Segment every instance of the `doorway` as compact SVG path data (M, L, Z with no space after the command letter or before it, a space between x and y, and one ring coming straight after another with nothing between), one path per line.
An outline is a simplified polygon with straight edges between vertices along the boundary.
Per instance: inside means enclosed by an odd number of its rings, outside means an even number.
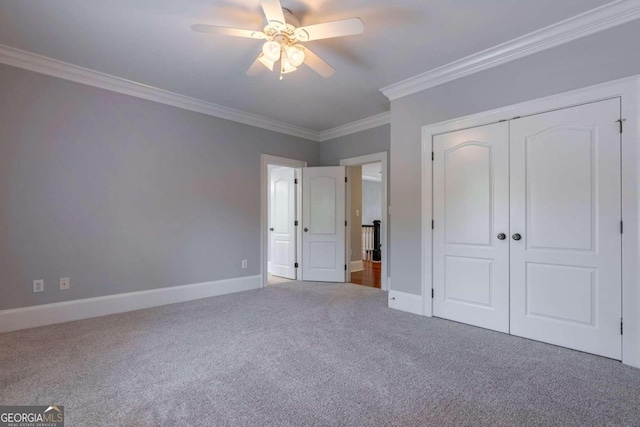
M299 169L285 166L269 165L268 222L269 227L268 248L268 281L269 285L284 283L297 279L297 252L298 240L296 234L296 225L298 221L297 211L298 195L296 189Z
M261 184L261 249L263 287L283 281L295 280L317 282L331 282L344 283L347 271L346 258L346 220L345 216L346 170L344 166L328 167L307 167L305 162L267 155L262 155Z
M295 225L301 215L301 190L296 183L303 168L307 166L307 162L269 155L261 155L261 258L263 283L263 287L273 284L284 283L293 280L300 279L296 266L301 257L301 229Z
M347 187L347 242L348 270L347 278L349 282L381 289L388 290L387 267L388 253L387 222L387 152L374 154L342 160L341 165L346 166L349 179Z
M349 166L347 172L349 179L350 196L351 204L348 220L351 224L349 237L350 241L350 283L381 289L381 274L382 252L381 242L382 204L382 161L363 165Z

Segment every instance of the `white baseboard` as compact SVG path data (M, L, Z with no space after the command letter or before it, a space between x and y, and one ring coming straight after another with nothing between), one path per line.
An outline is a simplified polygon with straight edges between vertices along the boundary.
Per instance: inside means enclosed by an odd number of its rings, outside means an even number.
M357 261L351 261L350 264L350 271L353 272L362 271L363 269L363 261L361 260Z
M389 308L407 312L414 314L420 315L424 315L422 299L422 296L395 291L390 291L388 297L388 304Z
M126 312L158 306L200 299L262 288L262 276L258 275L210 282L119 294L20 308L0 311L0 333L90 318Z

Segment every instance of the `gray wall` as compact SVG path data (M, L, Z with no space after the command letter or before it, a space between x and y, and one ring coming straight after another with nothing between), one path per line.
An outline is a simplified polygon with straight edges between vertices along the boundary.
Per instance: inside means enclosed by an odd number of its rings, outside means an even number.
M363 208L362 203L363 198L362 191L363 182L362 177L362 166L354 166L348 168L348 173L350 185L351 197L351 209L349 221L351 233L351 254L350 261L358 261L362 260L362 245L361 230L362 220L361 222ZM356 211L358 211L358 215L356 215Z
M362 180L362 224L373 225L373 220L381 220L382 186L381 182L366 180Z
M371 154L382 152L389 152L390 148L390 125L385 125L353 134L320 143L320 161L322 166L335 166L339 165L341 160Z
M82 298L255 275L260 273L260 154L264 153L309 161L310 165L318 165L320 144L54 78L6 66L0 68L0 310ZM45 279L45 293L33 294L31 288L33 279ZM57 291L59 277L71 277L71 291ZM241 259L247 259L249 268L241 269Z
M421 294L421 127L427 125L584 87L640 73L640 50L637 45L640 34L640 21L636 21L513 62L394 101L391 107L392 122L391 129L391 190L392 196L391 251L391 273L393 290L415 294Z
M320 148L320 161L322 166L334 166L339 165L341 160L356 157L382 152L387 152L389 167L392 154L390 151L390 133L391 129L390 125L385 125L328 141L322 142ZM388 184L387 199L388 204L392 204L392 196L389 190L390 188L391 175L388 175ZM387 233L389 239L391 236L391 231L387 227ZM389 256L391 253L391 248L389 248ZM389 258L389 266L391 263L391 258ZM390 221L386 221L388 226ZM384 251L384 241L383 246Z

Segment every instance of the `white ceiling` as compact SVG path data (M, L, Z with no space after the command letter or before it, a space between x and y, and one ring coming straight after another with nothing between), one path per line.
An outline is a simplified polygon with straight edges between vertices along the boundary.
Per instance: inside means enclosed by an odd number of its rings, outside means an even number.
M362 165L362 178L366 180L381 181L382 165L381 161L374 163Z
M410 0L394 2L378 0L283 0L283 6L293 11L304 25L357 16L365 22L365 34L346 38L308 42L308 46L337 69L336 76L325 80L305 67L280 82L275 74L265 73L257 77L247 77L245 72L260 51L261 43L255 40L193 33L189 27L196 22L261 30L263 21L259 0L110 0L102 2L81 0L0 0L0 43L166 90L317 131L326 130L387 111L389 103L379 89L607 3L609 0Z

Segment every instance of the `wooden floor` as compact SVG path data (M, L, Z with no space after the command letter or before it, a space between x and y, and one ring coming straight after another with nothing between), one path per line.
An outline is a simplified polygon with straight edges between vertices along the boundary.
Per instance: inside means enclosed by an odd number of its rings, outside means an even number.
M355 272L351 272L351 283L381 289L381 262L363 261L363 271Z

